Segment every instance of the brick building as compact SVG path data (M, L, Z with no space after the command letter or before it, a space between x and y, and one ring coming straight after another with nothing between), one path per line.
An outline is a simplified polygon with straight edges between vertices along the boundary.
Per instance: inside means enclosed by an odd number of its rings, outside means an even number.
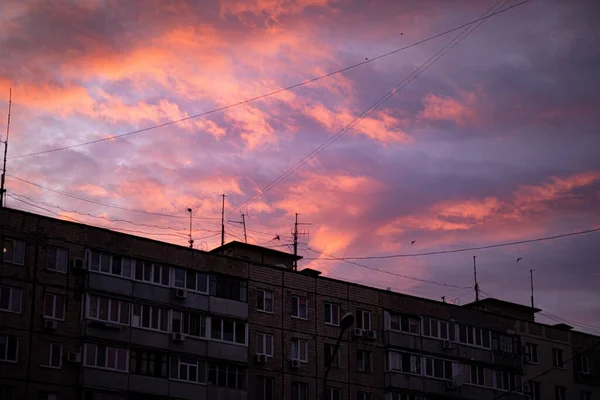
M210 253L11 209L0 209L0 233L4 249L0 263L0 399L83 399L87 400L162 399L320 399L323 393L332 400L524 399L529 367L523 351L530 323L551 331L560 329L533 323L526 313L515 317L491 308L491 302L462 307L322 277L312 269L294 271L294 255L234 241ZM564 345L571 352L589 357L577 358L580 367L572 372L569 389L598 395L599 356L588 349L598 341L596 337L569 331ZM345 312L354 315L354 324L343 336L337 356L331 356L340 332L340 321ZM327 360L332 365L326 384L323 379Z

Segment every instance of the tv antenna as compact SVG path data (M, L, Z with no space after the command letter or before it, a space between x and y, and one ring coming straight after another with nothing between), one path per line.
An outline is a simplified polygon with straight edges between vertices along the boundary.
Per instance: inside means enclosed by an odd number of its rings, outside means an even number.
M192 248L193 248L194 241L192 238L192 210L193 209L189 208L187 210L189 214L189 241L188 239L189 247Z
M8 119L6 133L6 138L3 143L4 143L4 150L3 165L2 174L0 178L0 208L4 208L5 196L6 193L5 184L6 167L8 143L10 128L11 107L12 103L12 90L13 89L9 88L9 94L8 115Z
M245 217L249 215L247 214L242 213L241 215L242 221L234 221L228 220L228 222L240 224L243 226L244 236L244 240L246 244L247 242L246 221Z
M298 238L301 237L309 237L309 232L308 230L304 231L299 231L298 229L299 225L313 225L310 223L299 223L298 220L299 213L295 213L295 222L294 227L292 232L293 238L293 250L294 256L298 257L297 256L298 244ZM297 260L294 260L294 270L297 270Z

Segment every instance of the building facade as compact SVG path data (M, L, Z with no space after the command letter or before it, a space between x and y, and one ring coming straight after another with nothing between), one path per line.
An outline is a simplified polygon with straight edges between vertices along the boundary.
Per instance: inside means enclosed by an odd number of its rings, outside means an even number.
M536 374L532 366L553 367L545 355L532 365L528 345L543 339L531 334L529 326L541 326L544 332L560 330L529 321L527 315L514 317L486 309L490 303L462 307L322 277L315 270L294 271L294 255L237 242L206 252L10 209L1 209L0 233L4 249L0 263L0 399L94 400L231 399L353 400L522 399L532 395L529 379ZM567 341L555 341L565 360L573 354L584 355L578 369L563 370L570 400L575 392L597 397L600 357L587 351L599 338L567 330ZM344 333L339 328L344 314L352 313L355 323ZM552 399L555 393L543 392L543 399ZM338 352L335 343L342 332ZM331 365L325 382L326 366Z

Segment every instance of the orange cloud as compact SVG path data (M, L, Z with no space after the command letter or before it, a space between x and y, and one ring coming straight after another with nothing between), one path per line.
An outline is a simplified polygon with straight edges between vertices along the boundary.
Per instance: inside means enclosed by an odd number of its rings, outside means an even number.
M473 108L476 100L475 93L463 93L459 99L443 96L437 96L430 93L423 100L425 107L421 114L423 118L431 120L439 120L452 121L459 125L461 125L474 120L475 116Z
M275 20L284 15L297 15L307 8L312 7L324 8L333 0L247 0L243 1L233 0L221 0L221 16L224 17L228 15L241 16L248 14L256 16L267 16Z

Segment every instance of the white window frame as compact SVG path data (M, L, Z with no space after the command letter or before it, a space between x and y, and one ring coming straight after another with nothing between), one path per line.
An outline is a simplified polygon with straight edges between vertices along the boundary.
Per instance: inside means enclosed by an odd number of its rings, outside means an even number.
M124 348L111 346L100 345L88 343L84 343L84 357L83 361L84 365L88 367L119 372L125 373L129 373L129 369L130 357L129 350ZM108 364L108 356L110 349L113 349L115 353L114 356L114 368L106 366L97 365L98 363L98 353L100 349L100 346L104 347L106 352L104 356L107 366ZM125 369L119 369L118 364L119 354L122 354L123 351L125 354ZM94 346L93 350L94 352L94 365L88 364L88 352L92 352L92 347L90 346Z
M65 321L66 307L66 296L61 294L54 293L50 293L46 292L44 298L44 309L43 313L45 319L49 319L61 321ZM56 315L58 311L57 308L57 297L62 295L63 301L63 306L61 311L62 317ZM48 297L52 297L52 315L46 315L46 302Z
M176 267L171 267L170 278L170 283L172 287L184 289L193 292L203 294L209 294L209 274L204 272L192 270L184 268ZM188 273L194 273L194 288L189 287L188 283ZM199 284L202 278L204 275L204 290L199 289ZM183 280L177 278L177 273L183 273ZM168 266L162 265L162 268L168 268ZM157 284L154 282L148 282L150 283ZM165 285L159 284L163 287Z
M294 295L292 297L292 313L291 317L293 318L307 320L308 318L308 298L306 297ZM301 310L301 300L303 299L305 303L305 312L303 317L300 312Z
M132 307L132 303L122 300L98 295L88 294L86 297L86 307L85 318L87 319L129 326L131 323L133 312ZM100 318L100 305L101 299L106 299L107 303L107 319ZM128 316L127 322L122 322L121 319L123 306L127 306L128 308L126 315ZM118 317L117 321L111 319L113 307L118 307L117 313ZM96 316L92 316L92 310L95 302Z
M428 317L421 317L422 324L421 329L421 335L425 337L442 340L450 340L452 336L451 336L450 332L454 327L453 323ZM428 328L429 334L424 333L426 332L425 326L428 324ZM437 331L437 335L433 335L434 326Z
M135 266L131 268L132 274L132 279L136 281L158 286L163 287L171 287L173 280L173 273L168 265L165 265L146 260L138 260L138 262L134 262ZM163 270L165 267L168 271L166 276L168 281L166 284L162 282L163 278ZM158 282L154 281L155 275L155 270L157 267L159 269ZM141 277L139 280L137 276L138 268L141 268ZM149 277L146 276L146 266L150 267Z
M454 361L437 357L423 357L422 362L422 366L423 376L434 379L448 380L452 380L454 373L460 364ZM436 370L436 366L435 364L436 360L443 361L442 367L443 373L443 377L435 376ZM451 376L449 377L446 376L446 363L451 363ZM432 375L428 375L427 370L427 364L430 359L431 361Z
M291 342L291 346L290 357L292 360L296 360L300 362L307 363L308 361L308 341L303 339L293 338Z
M272 314L274 313L274 295L273 291L271 291L263 289L258 289L257 292L257 308L256 306L257 311ZM270 295L271 305L270 309L268 309L267 304L267 297L269 297ZM262 293L262 304L260 304L259 300L261 296L258 295Z
M273 357L274 345L274 339L273 335L261 332L257 332L257 354L261 354L269 357ZM262 351L259 350L262 345Z
M489 350L493 349L493 339L491 330L487 329L488 328L477 327L469 325L456 323L455 326L455 342L459 343L462 345L474 347ZM466 341L462 342L461 330L461 326L465 326L465 331L467 335ZM484 341L485 333L487 333L489 346L484 346ZM498 333L498 346L500 346L500 336L509 336ZM470 335L473 339L473 343L468 342L469 335L468 331L470 331ZM477 345L477 336L479 336L479 340L481 341L481 345ZM476 335L478 331L481 335ZM511 335L511 341L513 338Z
M582 355L579 355L579 363L580 373L582 374L589 375L590 373L589 363L589 359L588 355L584 354L580 354Z
M172 380L191 383L198 384L206 384L207 380L208 366L206 362L202 360L198 360L191 358L184 358L176 356L172 356L169 362L169 379ZM187 373L189 378L189 373L190 367L196 368L196 380L182 379L180 375L181 367L185 366ZM176 369L173 368L173 364L177 365ZM202 369L204 370L204 374L200 374ZM177 377L173 377L175 372ZM203 367L199 366L203 363Z
M292 400L308 400L309 396L309 387L308 383L304 382L296 381L292 381L291 386L292 396ZM294 386L296 386L298 396L294 398Z
M328 396L326 400L341 400L342 396L341 395L341 389L336 387L328 387L327 394Z
M87 249L86 252L86 258L88 270L93 272L121 278L126 279L131 279L134 274L136 264L135 260L130 258L118 255L95 250ZM117 274L113 272L113 262L115 257L121 259L121 267L120 265L121 272ZM92 264L93 260L94 254L98 254L98 269L94 269ZM124 274L125 269L123 266L123 261L128 259L129 263L129 274ZM108 259L108 271L103 271L103 260Z
M4 238L3 241L3 259L2 257L3 262L18 265L25 265L25 259L26 245L24 240L17 239L11 238ZM13 258L9 260L5 256L9 250L6 250L6 242L11 242L11 245L13 254ZM22 246L19 254L21 255L21 259L19 260L16 259L18 253L16 250L18 245Z
M22 314L23 304L23 290L24 289L10 286L0 286L0 291L8 291L8 308L0 308L0 311L4 312L8 312L18 314ZM15 303L17 297L18 299L18 311Z
M19 359L19 338L13 336L5 335L0 335L0 342L4 341L5 354L0 354L0 361L5 362L17 363ZM15 359L8 359L8 353L9 345L12 340L15 347Z
M526 344L527 354L527 361L532 364L539 364L539 346L536 344L527 342Z
M43 343L49 346L48 355L49 360L43 360L41 366L46 367L44 368L61 369L62 367L62 345L57 343ZM58 365L52 365L53 357L55 351L58 351L59 354L58 359Z
M360 372L365 372L369 373L373 371L372 351L363 349L357 349L356 351L357 365L357 371ZM359 364L359 359L358 355L360 351L363 355L361 364L360 362ZM368 356L368 367L370 368L366 368L367 366L365 355Z
M357 392L357 400L372 400L372 393L364 392L361 391Z
M356 325L357 327L362 329L365 330L372 330L372 314L370 311L366 310L357 310L357 322L360 320L360 326L358 323Z
M565 386L559 385L555 385L554 388L555 396L555 400L566 400L567 398L567 389ZM560 392L560 396L559 394Z
M586 390L582 390L580 393L581 400L591 400L592 398L592 394L591 392Z
M391 350L386 354L387 360L387 369L388 371L421 376L423 375L424 367L424 363L423 358L419 355L411 353L395 351ZM402 358L405 356L410 357L410 371L402 371ZM398 368L394 368L397 364Z
M334 303L326 301L324 303L324 316L325 314L324 322L326 325L339 326L340 322L340 308L339 304ZM334 311L334 309L337 310L337 314ZM336 316L337 315L337 318L333 318Z
M135 303L131 303L130 308L131 311L130 322L131 327L165 333L170 332L171 314L171 310L168 309L147 304ZM149 322L144 319L144 308L149 308L148 314ZM157 314L157 327L152 327L155 311ZM167 313L164 319L166 321L166 325L162 330L161 323L163 320L163 314ZM140 310L139 316L135 312L136 306L139 306ZM147 322L148 322L148 326L144 326Z
M223 363L211 362L207 364L206 372L207 370L207 384L219 387L230 388L240 390L245 390L247 385L247 371L244 367ZM225 370L226 382L225 386L218 384L219 376L221 370ZM235 383L233 387L229 386L231 376L235 376ZM215 382L211 381L210 376L214 370Z
M422 318L410 315L406 315L399 313L385 311L385 317L387 320L386 324L388 329L392 331L418 336L421 336L422 326L421 327L422 321L421 323ZM402 330L403 323L403 319L408 321L408 330ZM414 326L418 326L419 332L415 333L410 331L410 328ZM393 328L392 325L395 319L398 325L398 329Z
M275 400L275 377L267 376L258 376L259 381L260 391L257 395L257 400Z
M248 325L246 322L240 321L217 317L211 317L210 320L210 339L215 341L228 343L243 346L247 346L248 342ZM225 329L224 331L226 321L233 324L233 331L232 333L233 341L226 340L225 337ZM237 342L237 324L243 324L245 329L244 330L244 343ZM220 325L220 338L213 338L213 328L218 325Z
M193 313L186 311L181 311L171 310L171 317L169 326L172 332L182 333L187 336L194 338L207 338L209 330L209 318L203 315L197 313ZM192 334L190 329L191 325L190 320L193 318L200 318L200 335ZM175 330L173 321L179 320L180 328L179 330ZM186 333L184 322L187 318L187 327L188 329ZM205 333L202 336L202 327Z
M65 248L50 245L47 249L47 262L46 269L52 271L60 273L67 273L69 256L69 251ZM50 265L50 258L49 254L54 251L54 257L55 265ZM64 265L60 265L61 259L59 255L64 252L64 257L62 258L64 261Z
M556 348L552 348L552 357L553 367L560 369L565 369L564 354L564 350L562 349Z

